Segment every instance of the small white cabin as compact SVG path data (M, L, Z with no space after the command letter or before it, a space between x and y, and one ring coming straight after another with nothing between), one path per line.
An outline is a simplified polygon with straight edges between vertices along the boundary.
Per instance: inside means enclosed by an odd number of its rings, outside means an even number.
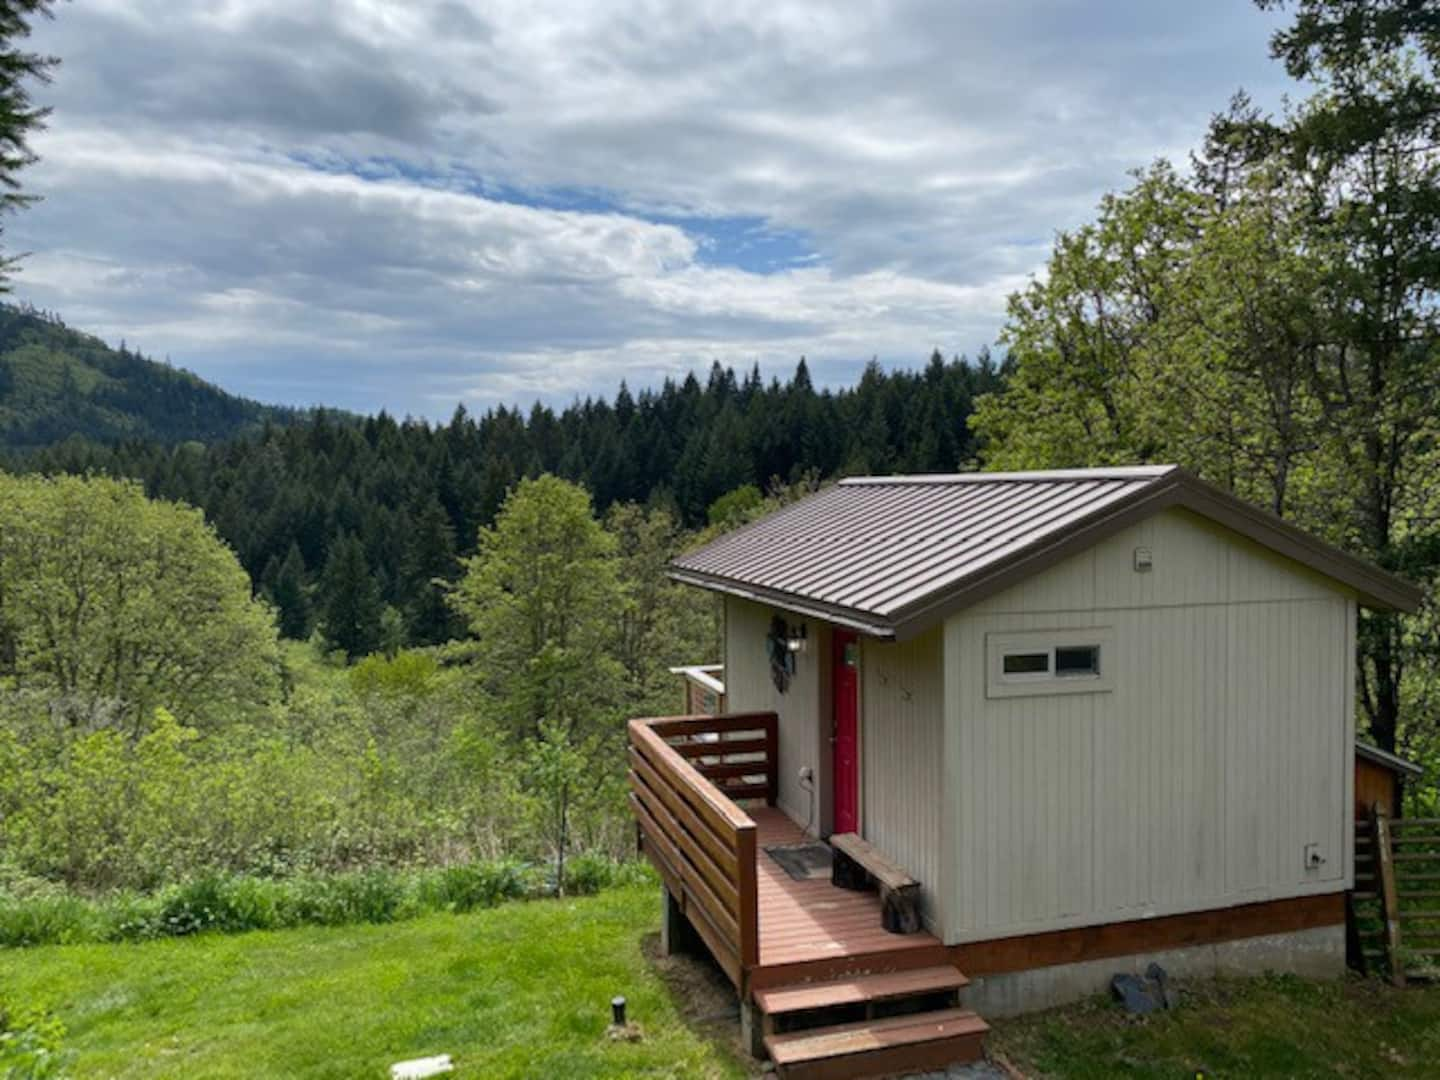
M675 560L673 578L725 595L724 682L729 714L775 714L774 806L811 837L855 832L920 882L924 927L972 980L971 1000L997 1013L1046 1004L1101 986L1120 957L1165 956L1185 968L1176 951L1205 949L1206 964L1223 963L1221 942L1249 943L1226 954L1243 966L1339 971L1345 958L1343 896L1353 879L1356 608L1413 610L1421 597L1415 588L1173 467L847 479Z

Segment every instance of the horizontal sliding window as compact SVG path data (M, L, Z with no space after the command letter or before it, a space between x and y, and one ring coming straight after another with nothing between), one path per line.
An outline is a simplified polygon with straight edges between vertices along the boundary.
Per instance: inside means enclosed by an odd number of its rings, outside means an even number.
M987 662L987 698L1106 691L1113 688L1114 634L1112 627L995 633L986 636Z
M1055 673L1057 677L1094 677L1100 675L1100 646L1096 644L1080 646L1060 646L1055 649Z
M1048 674L1050 670L1050 654L1046 652L1030 652L1026 653L1007 653L1004 657L1003 667L1005 675L1021 675Z

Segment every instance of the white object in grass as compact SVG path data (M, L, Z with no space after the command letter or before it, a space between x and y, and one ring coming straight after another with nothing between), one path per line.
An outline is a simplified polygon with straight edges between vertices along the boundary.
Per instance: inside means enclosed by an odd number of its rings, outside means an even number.
M391 1067L390 1072L391 1080L421 1080L425 1078L453 1072L454 1066L449 1054L395 1063Z

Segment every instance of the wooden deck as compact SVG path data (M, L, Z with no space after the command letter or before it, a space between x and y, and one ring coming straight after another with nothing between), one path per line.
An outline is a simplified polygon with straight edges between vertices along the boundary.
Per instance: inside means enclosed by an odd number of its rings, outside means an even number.
M661 874L670 894L745 999L755 990L814 980L909 970L948 962L947 949L930 933L894 934L884 930L878 894L834 887L827 878L794 881L763 848L805 842L804 830L774 805L778 778L776 720L773 712L735 715L638 719L629 722L631 802L639 826L642 848Z
M876 893L837 888L827 877L793 880L764 848L806 842L803 830L775 806L778 783L778 719L774 713L636 719L629 722L630 802L637 821L637 840L664 880L666 933L684 935L686 923L733 982L741 999L742 1036L755 1054L772 1058L782 1079L839 1078L909 1073L979 1058L987 1026L977 1015L954 1006L965 982L942 943L929 933L893 934L882 927L882 904ZM905 1015L885 1016L875 1011L882 1006Z
M759 965L753 976L755 986L775 985L798 978L852 970L905 968L944 961L945 949L937 938L925 932L903 935L892 934L882 928L880 901L876 893L851 891L835 887L826 879L795 881L763 849L768 846L805 842L804 832L776 807L759 806L746 809L757 825L756 859L759 918Z

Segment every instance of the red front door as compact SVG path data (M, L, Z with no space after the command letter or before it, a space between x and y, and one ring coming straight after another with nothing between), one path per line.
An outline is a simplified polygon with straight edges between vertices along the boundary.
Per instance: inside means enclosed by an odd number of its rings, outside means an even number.
M837 833L858 832L858 789L859 785L858 738L858 677L859 645L855 633L836 629L833 634L832 692L833 700L833 831Z

